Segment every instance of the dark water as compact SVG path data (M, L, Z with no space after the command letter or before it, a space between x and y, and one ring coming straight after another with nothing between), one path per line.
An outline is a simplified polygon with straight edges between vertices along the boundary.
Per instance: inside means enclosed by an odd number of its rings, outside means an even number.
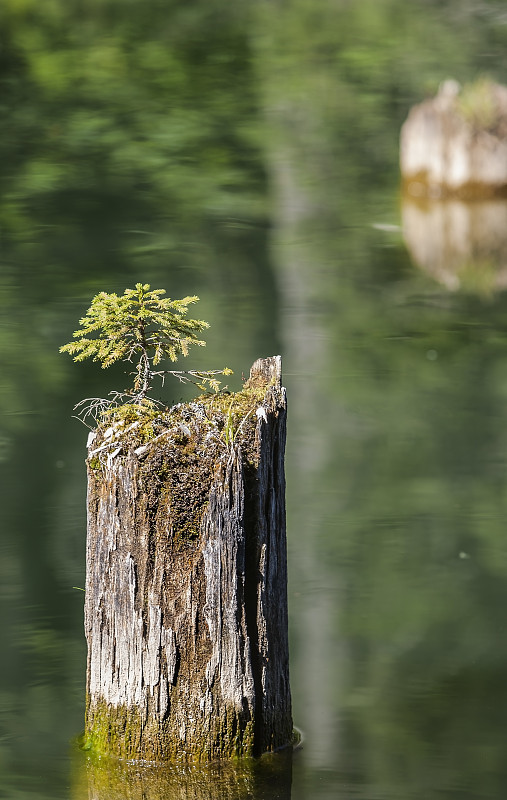
M507 21L503 3L291 0L285 3L209 2L6 0L0 9L1 153L0 376L0 797L15 798L271 798L503 797L506 783L505 732L507 716L507 296L504 292L505 208L401 208L397 159L398 133L409 107L450 75L464 82L484 72L506 82ZM75 401L125 386L122 372L75 364L58 352L96 291L120 291L139 280L166 288L171 297L199 294L198 316L211 322L207 348L189 357L188 366L234 368L233 389L257 356L282 353L290 413L287 457L292 685L295 721L304 733L304 746L291 763L272 762L218 774L120 774L83 761L69 743L82 727L85 659L82 616L85 525L84 427L70 417ZM181 387L165 385L165 399L180 399Z

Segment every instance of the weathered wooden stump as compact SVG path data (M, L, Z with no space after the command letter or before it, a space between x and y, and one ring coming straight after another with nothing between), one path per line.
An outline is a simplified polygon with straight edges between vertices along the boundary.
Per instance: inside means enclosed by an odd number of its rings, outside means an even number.
M281 358L258 359L242 391L231 395L217 395L178 405L163 414L155 411L144 417L113 416L110 427L100 426L88 452L88 518L85 623L88 651L85 747L126 759L157 761L181 759L200 760L258 754L284 747L293 741L288 663L284 453L286 430L286 395L281 383Z

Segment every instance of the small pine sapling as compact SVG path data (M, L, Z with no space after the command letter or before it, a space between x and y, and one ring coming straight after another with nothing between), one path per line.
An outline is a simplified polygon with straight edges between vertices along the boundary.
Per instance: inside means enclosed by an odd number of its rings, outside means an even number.
M183 371L156 369L165 358L175 363L180 355L187 356L191 345L204 346L205 342L198 338L198 334L210 326L204 320L186 319L188 306L200 300L195 295L178 300L164 299L165 289L150 290L150 285L138 283L134 289L126 289L123 295L102 292L94 297L85 315L80 321L80 327L73 335L75 340L62 346L59 352L66 352L73 356L74 361L82 361L88 358L101 362L102 368L106 368L119 361L135 363L133 389L124 394L116 393L116 397L127 398L126 402L140 406L149 401L148 394L155 378L160 378L163 384L166 375L171 375L183 382L192 382L203 391L210 389L217 392L221 389L217 375L232 375L231 369L206 371L192 370ZM110 402L94 399L91 404L92 413L102 411Z

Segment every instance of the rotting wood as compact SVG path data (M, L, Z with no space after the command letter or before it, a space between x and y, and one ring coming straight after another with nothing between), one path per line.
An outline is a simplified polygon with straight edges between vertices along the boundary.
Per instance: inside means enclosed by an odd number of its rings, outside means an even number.
M85 626L88 648L85 747L122 758L148 761L209 760L220 757L257 755L289 745L293 737L288 665L284 450L286 433L286 395L281 383L281 360L279 356L256 361L244 390L227 398L226 407L197 402L177 406L170 420L160 421L167 429L171 421L176 432L173 436L154 433L155 444L136 439L143 426L129 427L129 438L106 431L113 450L97 465L97 455L88 459L88 518ZM234 437L225 435L228 419L239 402L242 406ZM99 454L104 439L100 435L92 453Z

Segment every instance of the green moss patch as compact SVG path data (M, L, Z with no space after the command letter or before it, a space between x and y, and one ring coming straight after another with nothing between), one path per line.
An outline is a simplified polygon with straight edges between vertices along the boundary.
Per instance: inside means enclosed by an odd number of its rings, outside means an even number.
M267 383L258 379L255 384L247 383L240 392L204 395L191 402L163 409L148 401L141 405L127 404L108 411L98 428L89 450L88 466L98 481L102 480L108 466L128 457L135 457L139 462L139 489L144 494L153 530L169 532L175 546L194 541L199 537L201 521L218 467L235 445L240 445L245 465L251 468L257 465L258 458L255 434L257 419L256 412L266 396Z
M209 720L203 718L202 732L195 726L191 738L191 749L187 749L180 739L177 726L169 719L157 721L153 718L146 720L136 708L115 707L101 701L92 705L88 704L86 716L86 729L80 744L81 749L93 758L107 756L127 760L151 762L197 762L208 761L218 758L240 758L253 756L253 723L232 709L213 721L213 729L210 737Z

